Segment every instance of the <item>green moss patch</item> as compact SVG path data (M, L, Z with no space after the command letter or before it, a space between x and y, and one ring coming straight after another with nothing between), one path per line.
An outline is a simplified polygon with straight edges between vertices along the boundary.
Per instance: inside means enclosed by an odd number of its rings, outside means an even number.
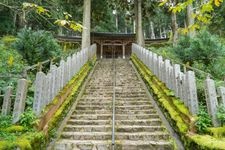
M66 114L70 107L73 103L76 98L76 97L79 92L79 90L89 73L96 61L96 57L94 57L94 59L86 63L81 69L73 78L63 89L59 94L53 101L53 102L46 107L42 114L44 115L52 106L57 105L60 101L60 95L66 93L64 92L68 92L68 95L53 115L49 121L47 125L47 132L42 132L45 130L38 131L35 129L28 129L22 126L15 125L2 129L0 129L0 150L5 150L14 149L18 148L22 150L36 150L45 149L47 142L52 137L50 133L54 133L59 124L59 123Z
M185 149L195 150L202 149L207 149L211 150L220 149L225 149L225 138L217 138L224 136L225 131L225 127L219 128L211 128L207 131L214 136L206 135L200 135L195 133L195 125L196 117L191 115L188 109L180 99L174 96L174 93L166 87L166 85L159 80L137 57L137 56L133 54L131 58L132 61L136 68L148 87L150 91L153 95L155 97L156 101L164 113L167 119L173 127L176 132L180 135L181 139L184 143Z
M190 141L189 145L191 145L191 148L205 150L225 150L225 138L220 138L220 139L213 137L209 135L201 135L195 134L197 135L191 135L187 137L191 140Z
M206 130L210 133L209 134L217 138L221 138L224 137L225 139L225 126L223 127L221 127L209 128Z
M158 103L164 111L165 112L167 113L168 119L170 119L177 128L176 130L180 133L186 133L189 129L190 125L191 115L188 110L188 109L181 101L174 97L174 93L165 86L165 84L158 80L156 76L134 55L132 55L131 59L138 70L140 74L149 88L152 92L158 101L157 100Z

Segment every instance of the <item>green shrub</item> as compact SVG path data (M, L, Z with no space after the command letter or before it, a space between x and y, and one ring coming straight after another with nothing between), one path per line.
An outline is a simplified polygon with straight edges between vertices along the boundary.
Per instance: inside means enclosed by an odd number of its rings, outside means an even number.
M28 128L29 129L33 129L37 124L37 118L32 109L30 108L28 108L21 116L19 122L19 124L23 126L24 127Z
M35 64L37 63L51 58L60 56L61 50L60 52L60 47L57 42L54 38L50 32L44 31L33 31L29 29L23 29L18 33L16 42L15 42L13 47L18 50L26 61L31 65Z
M200 104L199 109L199 111L197 115L198 117L198 119L196 123L196 126L199 133L204 133L206 132L207 128L212 126L212 122L211 119L206 110L206 106L203 106L205 105Z
M225 47L224 47L222 42L218 36L211 34L207 31L206 30L202 30L193 38L187 37L189 36L184 36L179 39L177 46L174 47L174 50L177 55L185 64L188 63L192 66L210 73L217 78L221 78L224 76L225 72L221 68L221 67L225 67L224 61L225 51Z
M225 105L220 105L218 108L216 115L218 119L221 123L222 127L225 123Z
M181 37L179 41L178 40L178 45L174 47L176 49L174 49L179 58L185 62L185 63L188 62L193 63L194 61L201 62L207 66L215 62L219 57L224 56L225 52L225 51L224 47L220 41L219 37L215 35L213 35L208 32L204 30L202 31L201 31L193 38L191 38L187 36Z
M5 128L9 127L12 123L12 117L10 116L4 116L0 115L0 121L1 119L0 124L0 128Z

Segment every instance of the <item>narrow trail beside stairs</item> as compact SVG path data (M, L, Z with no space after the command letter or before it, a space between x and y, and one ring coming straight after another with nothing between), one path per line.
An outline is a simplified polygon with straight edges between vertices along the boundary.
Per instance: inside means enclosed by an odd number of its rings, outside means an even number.
M76 107L73 111L72 115L70 115L59 137L54 146L54 150L109 150L113 149L118 150L167 150L174 149L174 145L172 138L163 124L152 103L139 79L136 75L134 70L128 60L120 59L102 59L97 65L91 78L85 88L85 90L82 96L79 100ZM114 74L116 74L115 79L115 134L115 144L113 148L112 145L113 97L114 90L113 83ZM113 62L115 62L115 71L114 73Z

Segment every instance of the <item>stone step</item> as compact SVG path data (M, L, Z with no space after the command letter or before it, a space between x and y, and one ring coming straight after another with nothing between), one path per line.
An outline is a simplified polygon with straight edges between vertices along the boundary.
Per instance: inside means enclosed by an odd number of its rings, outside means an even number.
M119 101L149 101L149 99L145 97L138 97L140 98L134 97L127 97L119 98L121 97L116 97L116 100Z
M156 119L159 118L159 115L155 113L153 114L143 114L139 115L135 114L136 115L121 114L118 115L117 113L115 117L116 119L117 120L132 120L139 119L137 120L144 119L152 119L150 118L154 119L152 118Z
M73 115L82 114L105 114L112 113L112 110L75 110L73 114Z
M142 140L143 141L137 140L139 141L133 140L116 140L116 142L115 149L122 150L174 150L174 147L172 142L168 141L158 141L144 140L146 141Z
M54 150L111 150L112 146L111 146L112 144L110 140L74 140L65 139L57 141L56 146L55 144Z
M102 97L104 96L100 97L94 97L90 95L91 96L86 96L88 95L84 96L81 96L83 97L79 100L81 101L85 100L89 100L93 101L94 100L98 100L102 101L105 100L103 101L108 100L112 100L112 96L106 96Z
M77 115L73 115L70 117L71 119L80 120L108 120L112 118L112 114L100 114L98 115L94 114L96 115L90 114L81 114L83 115L78 114Z
M84 106L89 107L100 107L98 106L104 107L108 107L112 105L112 102L108 101L104 102L106 103L101 102L103 103L97 103L89 102L83 103L85 102L81 103L78 103L77 107L86 107Z
M144 94L117 94L116 92L116 97L119 98L142 98L147 96Z
M117 111L118 110L147 110L155 108L151 105L125 105L123 106L117 106L115 107Z
M114 94L102 93L92 93L91 96L94 97L112 97L113 95ZM84 93L83 96L89 96L91 94Z
M82 110L104 110L113 109L111 107L113 106L102 105L104 106L98 106L84 105L80 105L76 107L76 110L79 110L77 111Z
M102 100L106 101L107 100L112 100L112 97L111 96L103 97L94 97L90 95L91 96L81 96L83 97L79 100L81 101L88 100L86 101L90 100L89 101L99 100L103 101Z
M116 132L115 137L118 140L141 140L141 141L145 140L160 141L164 141L169 140L170 137L168 133L157 131L159 132L142 132L128 133L122 132L124 133L118 132Z
M116 100L116 106L119 105L151 105L151 102L149 101L128 101Z
M106 125L111 124L111 119L107 120L81 120L69 119L67 122L68 125Z
M133 125L148 126L161 126L162 123L161 120L156 118L157 119L149 119L133 120L116 120L115 123L117 126L124 125Z
M108 132L112 131L112 125L66 125L64 129L64 131L79 132L79 131L82 132Z
M149 114L156 113L156 110L154 109L149 109L147 110L120 110L116 111L116 114L130 114L128 115L133 114Z
M100 105L112 105L112 101L108 101L100 100L96 101L86 100L82 100L84 101L80 101L78 102L78 106L81 105L89 105L93 106ZM143 104L145 104L144 102Z
M164 127L160 126L145 126L135 125L131 126L127 125L119 125L121 126L116 126L116 133L121 132L135 133L136 132L153 132L164 131L165 129Z
M61 138L75 140L110 140L112 137L112 132L63 132L62 131Z

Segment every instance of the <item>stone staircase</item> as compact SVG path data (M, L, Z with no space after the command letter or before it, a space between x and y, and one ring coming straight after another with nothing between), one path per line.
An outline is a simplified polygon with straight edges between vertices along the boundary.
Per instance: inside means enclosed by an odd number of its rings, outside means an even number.
M173 143L170 136L163 125L158 115L146 93L132 67L127 60L116 59L116 99L115 108L116 112L115 117L115 144L114 149L119 150L148 150L155 149L159 150L164 149L173 149ZM63 133L60 133L60 137L55 144L54 149L59 150L112 150L112 108L113 86L113 59L106 59L100 61L95 70L91 79L87 85L84 93L82 97L79 101L76 107L63 129Z

